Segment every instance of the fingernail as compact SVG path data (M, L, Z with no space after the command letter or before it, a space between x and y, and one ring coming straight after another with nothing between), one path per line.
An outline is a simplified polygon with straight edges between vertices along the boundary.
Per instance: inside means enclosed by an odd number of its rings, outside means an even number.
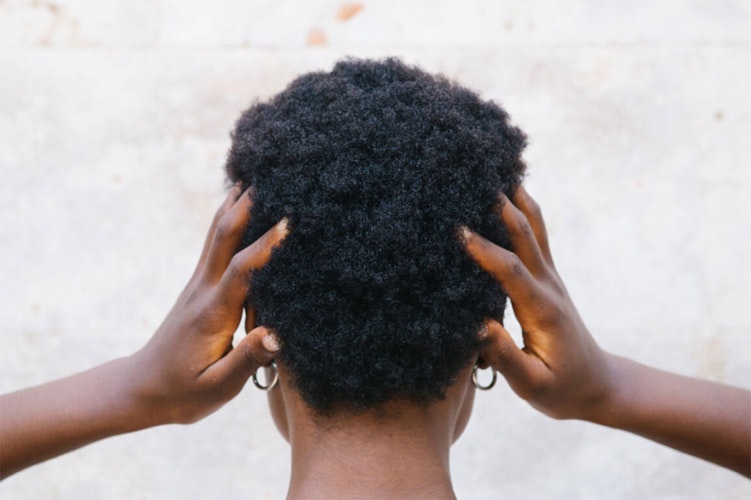
M484 340L488 335L489 331L486 323L483 323L478 334L478 339L480 340Z
M461 238L462 238L465 243L470 241L468 240L470 240L472 236L472 232L465 226L461 226L459 229Z
M275 352L279 350L279 344L276 335L272 333L268 333L262 340L265 349L271 352Z
M288 233L288 222L289 222L287 217L284 217L283 219L278 222L276 226L278 231L281 232L282 236L286 236Z

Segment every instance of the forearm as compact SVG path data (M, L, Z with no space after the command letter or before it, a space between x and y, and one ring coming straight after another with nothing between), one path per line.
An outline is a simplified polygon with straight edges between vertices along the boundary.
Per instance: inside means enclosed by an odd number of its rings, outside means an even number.
M37 463L107 437L167 423L190 423L206 416L237 395L258 367L268 365L276 355L279 345L268 331L253 324L255 316L247 300L251 285L248 276L268 262L272 252L287 235L287 220L283 219L247 248L237 251L250 218L252 202L249 192L234 186L219 209L209 230L203 252L193 276L160 327L143 349L128 357L115 360L67 378L0 397L0 479ZM232 338L246 308L246 336L233 347Z
M132 376L129 371L130 358L121 358L69 377L6 395L0 396L0 478L4 478L29 466L107 437L140 429L146 426L144 418L138 415L128 387L129 380Z
M751 477L751 392L743 389L674 374L648 367L627 359L610 355L612 371L609 378L614 389L593 414L587 415L586 419L603 425L628 431Z

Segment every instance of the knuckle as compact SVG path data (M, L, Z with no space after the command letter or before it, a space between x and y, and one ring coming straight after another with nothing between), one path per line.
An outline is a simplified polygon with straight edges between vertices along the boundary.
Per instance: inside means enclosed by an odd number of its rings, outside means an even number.
M235 236L239 233L242 228L234 219L235 218L228 217L229 213L221 218L217 226L216 232L217 238L222 239L226 239Z
M550 274L549 282L551 286L559 296L563 296L563 297L567 296L567 291L565 286L563 282L554 269L552 269L549 274Z
M547 305L544 312L544 316L547 322L554 324L559 323L564 316L564 312L561 306L556 302L552 302Z
M231 285L238 290L242 290L246 292L250 290L251 270L246 268L243 260L240 256L235 255L230 262L226 272L225 277Z
M566 315L564 310L560 304L554 301L551 301L540 306L537 311L537 322L536 320L537 327L543 330L553 330L559 328L566 319Z
M231 259L226 272L227 275L232 281L244 283L248 281L249 278L243 267L241 258L239 254L235 254Z
M224 206L222 206L214 213L213 223L215 227L218 226L218 225L228 210L228 208Z
M538 219L542 219L542 213L540 205L534 200L529 197L526 201L526 205L527 211L533 218Z
M523 215L521 215L510 225L509 229L512 234L521 236L525 237L529 236L533 234L532 229L527 218Z
M508 258L508 262L507 262L510 274L514 276L521 276L525 273L526 269L523 263L519 257L515 254L510 254Z

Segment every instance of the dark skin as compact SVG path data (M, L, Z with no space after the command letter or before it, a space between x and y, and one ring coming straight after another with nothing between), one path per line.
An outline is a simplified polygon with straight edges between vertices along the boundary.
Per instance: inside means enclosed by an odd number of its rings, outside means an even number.
M12 393L0 397L0 478L4 478L27 467L106 437L169 423L192 423L208 415L238 394L248 379L259 367L270 363L278 349L277 341L262 329L254 329L252 309L246 309L246 337L233 347L232 337L241 319L249 286L248 273L266 264L273 248L286 236L286 221L277 224L251 246L235 254L250 215L251 198L235 186L218 211L208 233L202 254L193 275L170 312L152 338L142 349L129 357L118 359L66 378Z
M522 186L511 200L501 197L501 219L509 232L515 252L506 251L464 227L461 232L470 255L505 287L523 330L524 345L520 350L500 322L489 320L480 334L485 340L478 362L482 365L490 365L504 376L514 391L538 410L556 419L582 419L635 433L748 476L751 459L751 391L667 373L607 353L598 346L579 315L554 266L542 215L537 205ZM328 416L316 415L289 384L290 374L280 366L280 384L269 393L269 404L279 431L292 444L292 469L289 498L312 498L372 496L384 498L424 495L429 498L454 498L448 465L449 446L459 437L470 415L475 388L469 383L470 363L442 402L424 406L395 401L378 411L355 417L345 412Z
M169 315L149 343L134 355L113 361L74 376L0 397L0 474L3 478L21 469L105 437L167 423L190 423L204 417L236 395L257 367L267 365L279 348L272 334L255 324L252 310L246 311L246 337L232 349L231 338L241 319L248 289L247 272L263 265L287 232L282 222L248 248L234 255L249 216L250 199L235 188L215 217L197 269ZM663 372L602 351L587 330L554 267L540 210L522 187L510 201L503 199L501 217L511 236L514 252L502 249L469 230L462 230L469 254L505 287L523 330L524 348L518 348L502 324L487 321L480 359L501 373L518 395L552 418L575 418L629 431L751 477L751 391ZM272 413L294 448L290 497L330 497L336 493L439 497L453 497L448 467L448 449L467 423L474 393L470 380L471 364L464 369L444 400L426 406L396 401L387 403L383 411L361 415L335 414L325 419L315 415L289 386L290 374L280 365L280 384L271 393ZM352 452L345 461L340 458L342 446Z
M485 270L499 281L508 293L523 333L524 345L520 350L501 323L491 320L486 323L486 345L479 355L505 377L514 392L544 414L557 419L580 419L631 432L751 477L751 391L661 371L603 351L594 340L577 311L553 263L544 222L540 208L521 186L511 201L503 197L501 218L511 237L514 253L497 246L467 228L463 230L468 252Z
M288 498L320 499L335 498L455 498L449 468L450 447L460 436L468 423L476 391L470 380L473 363L463 369L443 400L428 404L393 400L376 409L359 414L342 411L329 415L320 415L308 406L290 384L290 374L283 366L279 367L280 383L269 392L269 403L276 426L291 445L292 464Z

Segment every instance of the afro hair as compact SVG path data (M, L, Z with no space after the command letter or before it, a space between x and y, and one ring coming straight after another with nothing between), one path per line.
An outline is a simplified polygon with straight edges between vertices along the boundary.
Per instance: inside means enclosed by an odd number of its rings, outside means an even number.
M291 373L292 385L309 406L321 413L343 410L362 412L396 399L425 403L440 399L479 350L478 333L485 317L502 318L506 297L500 286L467 255L457 231L464 224L508 249L508 237L498 218L499 193L512 194L521 181L526 167L519 156L526 145L525 133L509 124L509 117L501 107L452 82L393 59L379 61L347 59L336 64L332 71L301 75L269 102L253 104L236 122L226 166L229 179L254 189L253 215L241 247L249 245L282 217L289 218L290 233L265 266L252 274L249 299L256 309L258 323L274 329L280 342L279 361Z

